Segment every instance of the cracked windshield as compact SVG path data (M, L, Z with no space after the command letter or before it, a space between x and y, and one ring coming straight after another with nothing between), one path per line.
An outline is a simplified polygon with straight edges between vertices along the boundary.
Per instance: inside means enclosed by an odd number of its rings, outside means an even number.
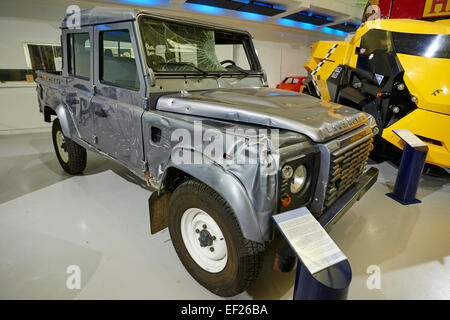
M246 74L253 69L250 61L247 56L245 48L248 44L245 35L228 33L220 31L156 20L149 18L142 18L141 23L142 33L145 45L145 50L149 66L155 71L189 71L196 72L207 75L210 72L226 72Z

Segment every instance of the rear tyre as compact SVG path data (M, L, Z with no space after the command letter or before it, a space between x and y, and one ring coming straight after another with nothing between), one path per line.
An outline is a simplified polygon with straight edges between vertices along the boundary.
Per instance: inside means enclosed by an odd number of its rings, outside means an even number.
M52 126L52 137L56 155L60 164L64 171L72 175L79 174L86 168L87 158L86 150L68 138L64 136L59 120L55 119Z
M225 297L234 296L246 290L258 276L262 268L264 253L264 245L244 238L233 210L221 196L208 186L196 180L189 180L180 185L171 196L168 209L168 225L172 242L179 258L189 273L203 286L215 294Z

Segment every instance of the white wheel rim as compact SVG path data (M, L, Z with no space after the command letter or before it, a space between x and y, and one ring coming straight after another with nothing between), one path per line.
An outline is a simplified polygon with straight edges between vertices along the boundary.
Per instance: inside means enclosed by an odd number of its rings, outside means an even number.
M69 157L68 152L64 150L65 138L62 132L61 131L57 131L56 136L56 142L58 150L58 152L63 162L67 163L69 159Z
M188 208L183 214L181 220L181 233L185 246L193 260L203 269L212 273L217 273L221 271L225 268L227 261L227 248L226 241L222 233L220 228L211 216L201 209L195 208ZM199 238L205 239L205 234L208 244L212 241L210 245L205 245L205 241L203 241L203 247ZM202 230L205 230L202 234ZM207 234L209 234L209 239Z

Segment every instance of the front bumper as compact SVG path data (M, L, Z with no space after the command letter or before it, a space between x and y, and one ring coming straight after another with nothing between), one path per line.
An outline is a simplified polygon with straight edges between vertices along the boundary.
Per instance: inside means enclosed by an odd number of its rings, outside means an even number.
M380 171L376 168L373 167L368 170L362 175L357 183L343 194L336 202L334 202L326 212L318 218L319 223L328 231L330 230L332 226L340 219L353 204L357 201L374 185L377 180L379 172Z

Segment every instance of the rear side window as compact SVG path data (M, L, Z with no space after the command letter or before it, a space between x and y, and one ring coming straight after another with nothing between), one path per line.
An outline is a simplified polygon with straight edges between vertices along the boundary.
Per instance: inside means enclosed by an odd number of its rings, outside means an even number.
M83 78L90 79L90 49L91 47L90 42L89 33L73 33L68 35L68 73L75 76L78 76Z
M366 55L372 54L375 50L380 50L387 53L392 53L393 49L390 32L383 30L374 29L367 32L361 39L360 50L359 54Z
M128 30L114 30L112 31L105 31L100 33L100 41L101 45L100 52L100 81L119 87L134 90L139 90L139 81L134 51L133 51L131 38Z

